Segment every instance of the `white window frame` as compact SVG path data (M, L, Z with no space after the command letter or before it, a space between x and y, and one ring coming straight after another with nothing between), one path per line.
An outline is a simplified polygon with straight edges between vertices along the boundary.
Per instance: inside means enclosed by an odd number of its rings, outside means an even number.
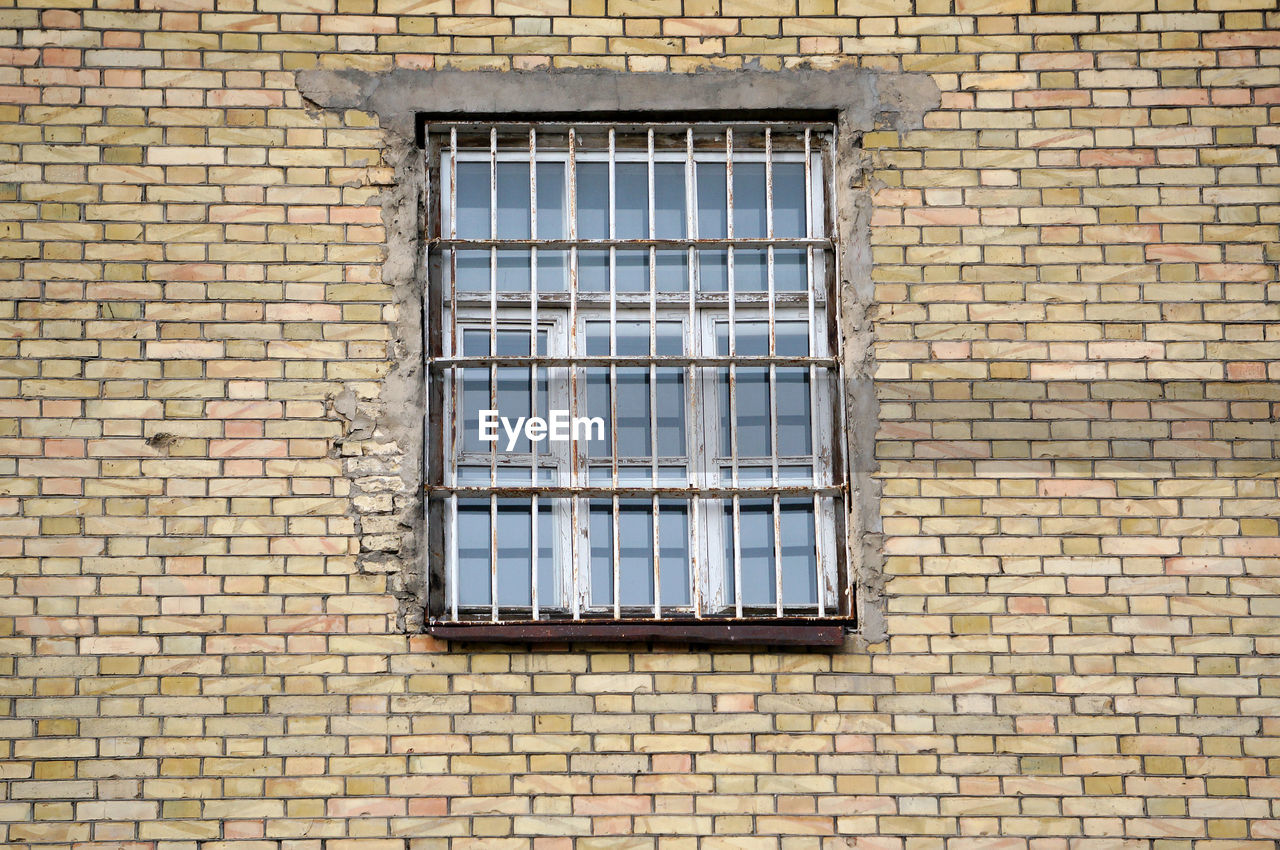
M533 322L548 333L547 358L581 359L587 323L641 315L650 322L681 322L687 358L706 359L716 356L716 324L766 320L772 337L777 321L807 321L810 358L828 358L829 311L840 307L828 290L837 256L831 237L819 231L833 229L830 163L805 134L806 153L732 150L732 129L728 131L729 151L689 150L656 156L650 127L648 151L613 149L613 130L609 130L610 151L534 151L534 130L530 127L530 151L498 149L494 127L489 150L459 150L455 129L432 177L439 181L440 243L461 242L442 223L455 221L452 207L454 163L468 161L529 163L533 198L539 163L558 162L564 165L567 240L537 240L536 201L530 223L531 246L548 242L569 254L568 266L576 266L578 247L557 244L576 242L576 225L573 196L574 164L585 162L686 162L686 236L679 242L705 244L698 237L696 163L793 162L806 162L806 291L774 292L773 247L768 248L768 292L735 292L731 270L726 292L698 292L699 265L693 244L688 245L686 290L660 293L652 279L656 246L649 246L651 286L648 292L616 292L613 259L620 248L611 244L608 292L577 292L569 282L555 293L538 292L536 258L529 274L533 289L514 293L498 292L492 275L489 291L453 291L448 263L442 263L442 290L450 297L441 312L445 352L458 352L459 329L476 328L530 330ZM619 565L615 556L613 606L591 606L591 554L588 539L592 496L555 497L553 566L561 599L538 600L537 542L533 544L530 606L498 605L496 565L491 575L489 621L570 617L634 618L635 612L621 607L617 587ZM740 501L734 496L687 496L688 518L696 545L690 547L690 606L681 609L662 605L659 585L655 577L653 617L760 616L760 612L742 607L741 576L736 577L737 600L727 598L723 529L725 514ZM834 567L845 556L835 541L848 501L847 489L842 495L813 493L818 599L816 610L797 613L797 606L784 606L782 593L775 593L775 616L782 618L807 616L852 617L852 583ZM686 392L702 406L695 415L686 414L686 453L690 485L714 490L744 486L722 480L720 464L719 368L691 363L685 371ZM458 427L454 400L461 397L462 369L447 369L442 426L428 425L428 435L445 439L445 510L443 527L447 606L436 614L446 621L464 621L486 612L460 605L457 595ZM831 488L848 478L837 466L848 455L834 419L843 414L843 406L831 390L832 380L817 380L820 368L809 362L813 488ZM587 412L585 367L567 364L537 367L530 363L531 381L536 368L546 368L549 405L560 392L579 416ZM795 368L784 363L769 362L772 456L774 571L781 590L780 499L778 473L776 368ZM578 487L588 480L591 464L585 445L575 442L562 453L549 441L538 454L556 457L556 471L577 469ZM728 237L710 240L711 248L723 244L732 269L734 215L730 191L727 207ZM653 167L649 167L649 243L654 240ZM517 461L499 450L490 454L491 467L502 460ZM496 257L498 239L476 239ZM491 224L497 217L496 193L490 201ZM537 541L537 492L531 519ZM689 129L723 129L726 124L695 125ZM613 494L616 550L618 494ZM767 236L760 244L790 244ZM491 517L499 496L490 493ZM497 525L491 518L490 531L496 540ZM725 183L734 185L730 167ZM496 548L491 545L491 560L496 561ZM840 381L836 362L832 377ZM614 193L610 168L610 197Z

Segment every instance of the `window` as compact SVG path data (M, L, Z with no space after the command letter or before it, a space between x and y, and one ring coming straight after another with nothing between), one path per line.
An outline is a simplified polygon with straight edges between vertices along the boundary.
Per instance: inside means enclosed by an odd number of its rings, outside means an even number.
M838 326L829 181L833 126L829 124L428 124L427 273L429 608L435 624L606 624L847 620L854 609L843 544L846 501Z

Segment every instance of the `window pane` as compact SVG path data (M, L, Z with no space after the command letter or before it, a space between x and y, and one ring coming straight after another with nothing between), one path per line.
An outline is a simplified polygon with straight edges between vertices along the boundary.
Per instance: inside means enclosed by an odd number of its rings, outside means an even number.
M620 239L641 239L648 238L648 170L647 163L639 162L617 162L615 166L615 236Z
M765 167L763 162L734 162L734 237L739 238L762 238L767 236Z
M806 250L798 248L774 248L774 287L776 292L803 291L807 289L808 284L807 277Z
M653 602L653 538L651 501L628 499L619 501L618 519L619 569L619 601L622 606L651 606ZM611 501L597 500L591 503L591 604L595 606L611 606L613 602L613 516Z
M739 511L739 534L740 570L742 585L742 604L747 607L776 605L773 541L773 522L771 501L765 500L741 499ZM735 599L735 589L732 503L726 499L724 503L724 527L726 578L726 602L733 606Z
M490 535L490 521L488 500L465 500L459 499L456 534L458 558L457 575L459 605L464 607L491 605L490 563L489 549Z
M686 238L686 204L685 165L681 163L655 163L654 169L655 193L655 234L657 238L668 239Z
M687 250L658 250L657 255L656 279L658 292L678 292L687 291L689 287L688 256Z
M587 370L588 415L605 419L606 440L592 442L588 447L589 456L608 457L611 451L609 442L611 413L617 413L618 456L625 458L646 458L651 456L650 410L650 368L641 366L615 366L617 394L614 411L610 409L609 368L591 366ZM684 420L685 396L683 367L656 367L657 384L655 389L658 405L659 453L666 456L681 456L685 453ZM648 356L650 349L648 321L620 318L616 324L615 347L617 356ZM659 322L654 336L657 356L672 356L682 354L684 349L683 326L678 322ZM587 322L586 353L590 356L609 356L609 323L605 321Z
M469 249L455 251L456 262L455 267L456 271L455 286L460 291L488 291L490 287L490 251L486 249Z
M798 238L807 236L805 206L805 179L803 163L783 162L775 162L773 168L773 214L774 234L775 238Z
M537 188L538 206L537 239L562 239L567 237L567 188L565 178L565 164L558 162L540 162L537 166Z
M812 502L796 500L783 500L781 504L780 527L781 550L783 569L783 605L817 605L815 530Z
M723 249L701 249L697 251L698 265L698 287L700 291L709 292L726 292L728 287L728 252Z
M581 291L590 292L607 292L609 288L609 255L607 250L578 250L578 286Z
M508 239L530 239L530 193L529 166L527 162L498 162L497 167L497 238Z
M457 161L456 166L456 224L458 237L466 239L489 238L491 229L490 214L490 166L489 162Z
M529 501L504 499L497 504L497 578L499 606L531 606L531 509ZM459 605L463 607L489 606L492 601L490 543L494 536L490 531L490 506L488 500L459 500L457 529ZM538 583L540 607L555 607L560 605L554 568L554 551L555 543L552 505L545 502L539 505Z
M649 261L649 249L623 249L619 248L614 253L615 292L635 292L646 291L650 288Z
M479 432L479 411L495 409L500 417L506 417L514 427L518 417L531 416L529 369L523 366L497 366L496 407L490 392L490 368L482 366L461 368L463 388L460 413L461 441L464 450L488 452L496 443L481 440ZM497 331L495 355L524 356L530 354L529 331L525 329L504 328ZM490 333L488 329L469 328L462 330L462 356L486 356L490 354ZM549 404L546 368L539 368L538 373L538 413L545 418ZM525 453L530 452L531 442L524 437L522 428L511 451ZM501 453L508 450L509 437L499 423L496 447ZM547 354L548 335L547 330L539 330L539 354ZM543 444L537 444L540 449L545 450Z
M596 162L578 162L577 167L577 219L578 237L586 239L601 239L608 237L608 216L609 204L608 167L606 163Z
M766 292L768 287L767 268L767 250L762 248L734 248L733 253L734 288L736 292Z
M727 214L726 173L724 163L700 162L696 164L697 215L698 235L702 239L717 238L725 238L727 234Z
M659 503L659 529L661 546L659 562L661 593L661 606L666 607L687 607L691 605L691 593L689 547L691 543L687 503L664 500Z

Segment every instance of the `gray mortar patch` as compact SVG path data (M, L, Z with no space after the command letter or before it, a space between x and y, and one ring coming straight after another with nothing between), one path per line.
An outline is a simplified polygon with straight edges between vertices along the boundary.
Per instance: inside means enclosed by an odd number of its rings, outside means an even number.
M878 406L874 383L873 285L871 278L869 159L859 145L862 133L875 129L907 130L921 126L924 114L940 105L940 90L928 75L887 73L860 68L709 71L692 74L615 72L590 70L479 72L399 69L383 73L317 70L298 72L295 83L309 105L329 111L355 110L376 115L387 137L384 159L395 167L396 185L378 197L389 237L382 281L392 287L395 311L388 357L393 363L377 398L360 403L345 393L332 400L335 412L349 424L344 450L353 487L353 512L361 538L361 568L389 573L400 604L399 626L419 631L425 621L425 517L423 493L424 424L422 295L426 286L422 239L426 184L423 159L415 143L418 115L484 116L507 115L520 121L544 114L581 115L585 119L643 114L824 113L838 115L835 187L844 345L842 359L852 488L848 524L850 568L857 581L858 634L846 647L862 646L885 639L883 543L875 453Z

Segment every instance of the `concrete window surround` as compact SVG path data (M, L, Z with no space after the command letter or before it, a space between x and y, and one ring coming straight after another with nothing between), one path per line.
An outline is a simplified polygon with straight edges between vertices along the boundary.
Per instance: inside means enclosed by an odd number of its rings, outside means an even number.
M842 352L851 488L848 522L850 568L856 580L858 636L872 643L884 638L881 519L874 444L879 411L874 388L870 222L872 203L868 158L859 145L862 133L876 129L904 131L921 125L924 114L939 105L939 89L926 75L884 73L854 68L712 71L691 74L590 71L490 72L397 70L384 73L315 70L297 74L297 87L309 105L325 110L374 113L386 134L385 161L396 170L395 188L380 197L388 238L382 281L392 287L397 308L390 357L395 364L374 398L358 398L351 390L334 399L333 408L353 437L372 438L401 453L399 468L403 486L394 511L404 532L400 545L362 554L362 561L399 576L400 623L410 631L422 628L426 610L423 484L422 297L426 281L421 260L426 175L416 136L422 114L463 120L502 117L516 121L551 117L614 120L627 117L762 118L835 117L837 129L834 183L840 277L838 284L844 319ZM355 504L360 505L359 464L350 473ZM357 523L368 515L354 508Z

